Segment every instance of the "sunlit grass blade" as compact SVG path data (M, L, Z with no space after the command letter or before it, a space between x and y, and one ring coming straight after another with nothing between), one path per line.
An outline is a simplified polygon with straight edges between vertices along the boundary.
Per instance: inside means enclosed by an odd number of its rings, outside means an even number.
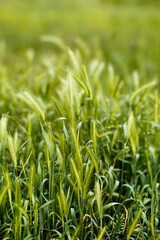
M13 161L15 168L17 165L17 155L15 149L14 143L13 139L11 135L7 135L7 137L8 147Z
M76 154L76 160L77 164L79 167L80 168L81 168L83 161L80 154L80 151L78 139L78 134L76 137L76 133L74 129L75 128L71 128L71 132L72 142L72 146Z
M70 72L68 72L67 77L67 79L69 87L68 92L69 102L69 106L68 106L69 108L68 117L70 121L71 126L74 130L75 128L75 116L73 104L74 102L74 97L73 84L73 80L72 76Z
M11 179L7 171L3 171L3 175L7 186L8 186L8 193L9 201L13 216L14 216L13 206L12 195L12 184Z
M96 152L97 144L97 142L96 137L97 139L96 134L96 123L93 119L92 124L92 129L91 127L92 131L93 147L95 153Z
M52 160L53 153L52 152L52 148L49 137L48 136L41 123L40 122L42 132L43 134L43 136L47 145L50 155L50 159Z
M52 200L50 201L49 201L40 206L37 210L38 210L38 211L43 209L48 206L56 200Z
M127 236L127 239L131 239L130 238L133 232L140 217L142 212L142 209L140 209L136 215L130 227L129 228Z
M102 228L102 215L103 213L102 204L103 206L102 201L102 192L100 184L98 180L95 182L95 192L97 204L98 212L100 219L100 224Z
M102 240L104 234L106 230L106 227L104 227L101 231L97 239L98 240Z
M7 130L7 123L8 119L7 118L2 116L2 118L0 120L0 140L1 140L6 136Z

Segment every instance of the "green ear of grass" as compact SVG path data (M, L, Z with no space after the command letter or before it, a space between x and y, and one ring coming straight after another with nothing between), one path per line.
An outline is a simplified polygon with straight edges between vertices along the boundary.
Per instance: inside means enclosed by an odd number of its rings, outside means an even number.
M156 86L157 82L158 81L153 81L141 87L134 92L130 97L129 101L131 102L141 93Z
M61 152L58 146L56 147L57 155L58 159L61 172L63 172L64 164L64 160Z
M91 159L94 164L96 171L97 175L98 173L98 160L96 156L93 151L86 146L86 149Z
M81 180L80 175L77 169L73 159L71 157L70 161L72 166L76 181L77 181L78 189L79 187L80 193L82 191Z
M130 139L132 151L133 151L133 152L135 156L136 152L139 142L138 128L136 122L134 115L135 114L131 111L129 115L127 127L127 134L129 139Z
M16 203L13 205L25 216L27 220L29 220L29 216L28 216L26 211Z
M4 187L3 188L1 191L0 196L0 206L6 193L8 189L8 185L7 185Z
M89 185L90 185L93 174L94 168L94 164L92 163L88 168L88 170L85 175L84 184L85 182L83 190L83 198L85 201L86 196L88 192Z
M52 96L52 99L61 116L64 116L63 109L61 105L57 100L56 98Z
M72 75L73 77L77 82L83 89L85 92L87 96L89 96L89 92L87 87L83 81L79 78L73 74Z
M50 43L54 44L64 51L65 52L67 53L67 48L63 41L61 40L63 39L56 37L58 36L43 35L42 35L40 39L41 41Z
M32 163L30 167L30 171L29 178L28 187L30 199L31 199L33 191L34 182L35 174L35 166L33 162Z
M99 182L99 180L97 180L95 184L95 192L97 204L98 212L101 222L102 220L102 216L103 212L102 205L102 192Z
M65 217L67 217L67 203L66 198L62 185L62 181L60 178L60 196L61 204Z
M27 91L22 92L24 93L18 93L17 96L19 99L31 107L39 117L39 114L42 118L44 122L45 120L45 113L35 97L29 92Z
M77 73L80 71L80 64L77 58L77 57L73 51L69 48L68 50L68 54L72 63L73 66Z

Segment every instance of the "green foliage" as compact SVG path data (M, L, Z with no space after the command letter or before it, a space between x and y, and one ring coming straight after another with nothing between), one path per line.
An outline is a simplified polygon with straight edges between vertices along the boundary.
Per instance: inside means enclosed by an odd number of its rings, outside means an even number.
M159 26L157 11L153 4L144 5L147 10L149 5L153 11L144 13L139 2L124 5L119 1L115 1L120 10L110 1L106 2L109 6L107 23L110 33L115 31L120 34L106 43L103 36L99 33L100 44L93 36L92 41L86 36L100 25L103 31L106 27L100 17L106 15L105 3L101 4L96 1L92 1L92 6L95 11L94 15L88 15L83 8L84 1L77 6L69 0L46 3L42 14L43 1L40 1L39 10L35 10L37 6L37 0L33 5L33 12L27 7L27 3L23 3L26 7L26 13L14 19L14 24L17 20L17 31L23 35L17 37L17 42L11 44L8 36L9 32L2 29L10 48L5 50L5 42L0 43L0 193L0 239L12 239L21 240L33 239L37 240L66 239L72 240L77 239L159 239L160 199L159 183L160 179L159 144L160 140L159 83L157 76L159 72L158 52L154 51L158 44L159 34L154 32L150 40L147 39L153 20ZM80 24L84 17L88 17L88 33L81 38L73 38L69 47L61 38L50 35L46 25L52 18L47 9L54 5L57 12L55 16L55 21L65 22L66 16L77 26L73 30L73 36L77 31L81 36L84 28ZM31 17L37 12L37 22L42 17L41 21L42 25L39 30L35 28L35 32L28 29L26 20L31 21L26 15L31 11ZM19 54L16 45L25 37L25 30L33 43L31 50L25 41L23 50ZM142 13L142 23L147 21L146 25L141 26L136 18L132 30L129 30L128 20L133 18L135 12ZM66 13L67 6L83 13L83 17L74 18ZM16 13L11 6L10 13L0 15L0 27L5 19L14 18ZM120 19L127 8L132 15ZM15 1L15 5L19 10L22 6L20 1ZM142 31L142 38L136 39L136 32ZM66 23L64 36L71 32ZM4 2L0 11L10 9ZM130 40L135 35L133 46L129 48ZM24 17L24 29L18 20ZM119 30L114 27L119 22ZM40 41L34 39L35 33ZM152 39L154 44L147 45ZM11 29L14 36L16 30Z

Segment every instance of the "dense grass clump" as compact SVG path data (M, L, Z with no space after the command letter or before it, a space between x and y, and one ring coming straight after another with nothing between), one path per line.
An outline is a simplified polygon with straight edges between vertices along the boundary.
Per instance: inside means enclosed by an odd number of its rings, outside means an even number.
M158 79L152 79L137 71L127 72L125 66L116 71L111 64L106 63L102 57L103 49L97 48L100 58L88 54L91 49L81 40L81 47L71 50L58 37L42 36L41 41L46 42L51 42L57 45L60 49L58 53L43 55L36 57L34 50L29 49L25 55L18 58L16 62L11 64L2 64L0 70L0 187L0 239L38 239L99 239L159 239L160 234L159 225L160 212L159 207L160 196L159 187L159 143L160 139Z

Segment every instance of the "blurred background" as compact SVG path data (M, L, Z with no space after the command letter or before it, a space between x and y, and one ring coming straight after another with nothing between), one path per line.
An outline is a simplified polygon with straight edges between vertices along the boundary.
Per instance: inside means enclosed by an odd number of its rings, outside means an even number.
M37 55L40 53L50 53L53 49L53 44L44 44L40 39L41 35L49 35L61 37L65 43L74 48L80 45L87 46L96 57L103 58L106 62L110 62L117 66L126 65L129 70L139 69L144 71L150 75L159 74L160 44L160 0L47 0L17 0L13 1L9 0L4 1L0 0L0 57L5 50L5 58L9 61L13 61L16 52L16 57L27 49L30 48L34 49Z

